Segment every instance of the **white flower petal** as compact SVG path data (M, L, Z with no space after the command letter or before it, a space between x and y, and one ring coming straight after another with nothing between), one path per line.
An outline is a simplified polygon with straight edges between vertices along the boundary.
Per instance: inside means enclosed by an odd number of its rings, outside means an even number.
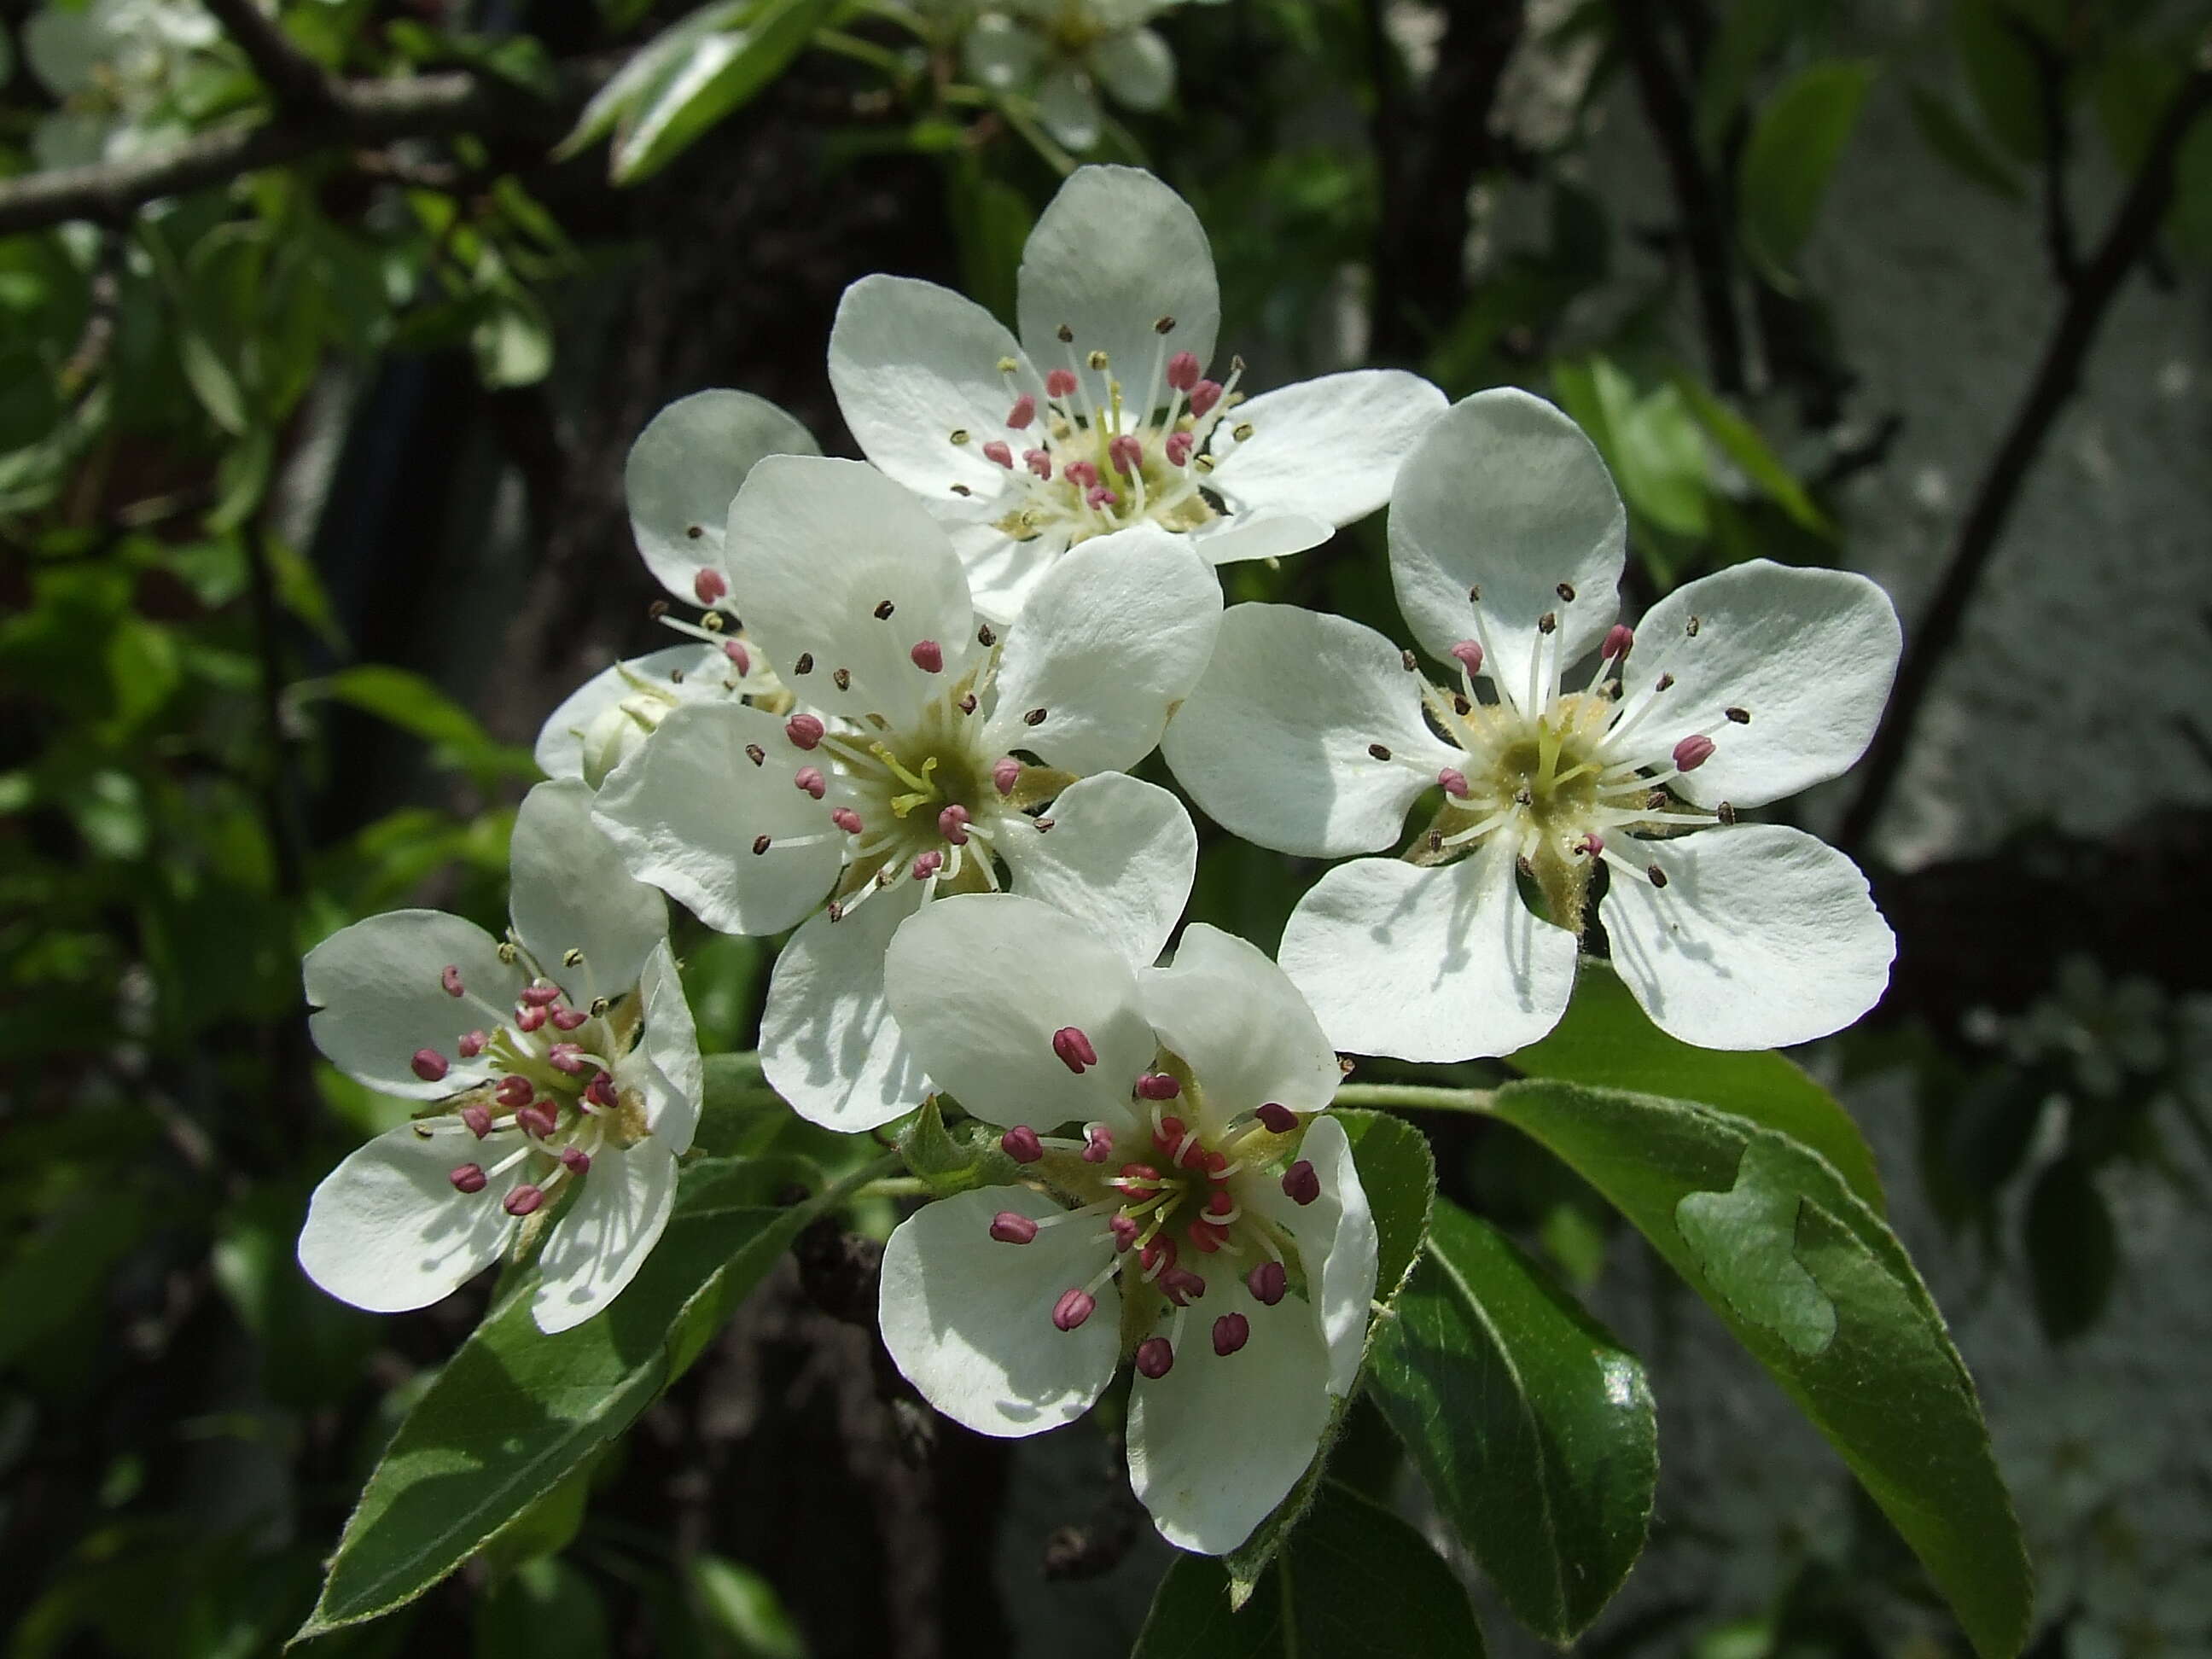
M1601 908L1614 967L1656 1024L1683 1042L1712 1048L1753 1049L1806 1042L1849 1025L1878 1002L1887 987L1896 941L1871 898L1865 878L1850 860L1810 835L1785 826L1747 824L1620 847L1631 861L1660 866L1668 879L1663 890L1614 872Z
M1335 526L1328 520L1307 514L1249 509L1217 519L1189 534L1191 550L1212 566L1273 557L1300 552L1328 542L1335 533Z
M1197 836L1188 814L1171 792L1121 773L1105 773L1079 781L1056 798L1049 812L1050 832L1016 825L998 838L999 851L1011 871L1010 890L1045 902L1082 923L1133 968L1149 967L1164 946L1188 901L1196 867Z
M1245 839L1277 850L1325 858L1376 850L1397 841L1407 811L1444 768L1465 763L1460 751L1433 736L1422 716L1420 676L1406 669L1400 648L1372 629L1336 616L1286 605L1243 604L1224 612L1209 668L1168 728L1160 746L1176 776L1208 816ZM1370 750L1380 743L1390 754L1378 760Z
M1510 845L1495 837L1479 852L1450 866L1427 869L1390 860L1363 859L1332 869L1300 902L1285 928L1279 958L1338 1048L1425 1062L1506 1054L1541 1037L1557 1023L1571 995L1576 961L1577 936L1534 915L1520 898Z
M1290 1199L1272 1173L1233 1177L1238 1203L1257 1209L1293 1237L1308 1278L1308 1292L1328 1346L1330 1392L1341 1396L1351 1390L1362 1360L1378 1273L1379 1238L1345 1129L1334 1117L1322 1116L1308 1125L1297 1157L1312 1164L1319 1181L1319 1196L1304 1206Z
M481 1159L480 1143L459 1121L448 1119L401 1126L367 1143L337 1166L314 1190L296 1250L301 1267L319 1287L343 1302L371 1312L398 1312L425 1307L445 1297L498 1258L514 1224L501 1206L501 1193L487 1190L464 1195L451 1185L451 1170Z
M1085 1286L1113 1256L1100 1227L1080 1220L1045 1227L1029 1245L1004 1244L988 1236L992 1217L1008 1210L1042 1221L1065 1213L1051 1198L1026 1188L994 1186L929 1203L895 1229L884 1248L879 1292L879 1322L885 1346L902 1372L939 1411L974 1431L1001 1437L1022 1437L1063 1425L1085 1413L1111 1380L1118 1363L1121 1312L1118 1286L1110 1279L1096 1291L1097 1307L1083 1325L1064 1333L1053 1323L1053 1310L1065 1290Z
M1441 660L1461 639L1480 638L1489 659L1486 669L1504 696L1524 702L1542 615L1556 612L1559 629L1545 643L1547 670L1555 650L1568 666L1596 646L1617 613L1617 586L1625 560L1626 512L1598 452L1577 427L1551 404L1515 388L1480 392L1444 411L1407 458L1393 488L1388 528L1391 568L1400 605L1419 641ZM1480 587L1480 635L1469 591ZM1570 601L1558 592L1560 583L1574 591Z
M1019 90L1036 75L1043 61L1046 47L1036 32L1003 14L987 12L970 24L962 40L963 64L969 76L981 85L1001 92Z
M587 1007L595 996L617 996L636 984L647 957L667 936L666 904L659 890L630 878L619 851L592 822L593 793L580 779L550 781L532 788L518 810L511 842L510 909L519 941L576 1006ZM562 959L572 949L582 951L584 961L573 969Z
M694 701L714 701L740 694L744 688L733 665L719 647L685 643L612 664L572 692L546 720L535 743L536 764L550 777L586 777L586 749L600 720L625 702L635 702L643 714L629 723L631 731L612 744L599 742L600 759L617 763L641 744L667 706ZM751 678L767 682L764 664L755 664Z
M892 935L922 903L923 884L903 880L887 890L871 894L850 915L833 923L825 910L804 923L776 957L762 1022L760 1048L766 1080L805 1119L842 1132L862 1132L891 1121L918 1106L931 1085L920 1063L903 1039L884 994L884 959Z
M644 1025L638 1045L616 1062L617 1088L636 1087L644 1098L646 1123L653 1138L677 1154L689 1149L703 1106L703 1068L696 1026L671 947L665 939L658 942L644 964L639 988L643 1000Z
M1158 745L1171 711L1189 695L1207 665L1222 614L1221 592L1214 577L1174 535L1148 524L1086 542L1066 554L1038 581L1005 646L986 744L995 750L1029 750L1050 766L1085 775L1133 767Z
M804 425L775 404L747 392L711 388L669 404L650 421L632 446L625 465L624 485L634 534L647 566L671 594L689 604L704 603L695 586L700 570L713 569L727 580L729 562L744 556L744 550L725 550L725 532L730 506L752 465L769 454L815 455L819 447Z
M915 495L872 465L843 459L775 457L757 466L730 508L729 535L745 559L732 574L732 602L794 693L810 708L855 718L876 712L904 725L922 704L960 677L975 645L975 623L964 576L946 534ZM925 640L939 646L942 672L930 672L913 660L912 649ZM840 669L849 673L849 690L839 690L834 677Z
M571 1328L600 1311L634 1279L665 1229L674 1200L678 1170L674 1152L657 1137L649 1137L624 1150L608 1146L592 1158L574 1200L556 1220L539 1259L540 1282L532 1301L532 1316L540 1331L551 1334Z
M1166 42L1152 28L1139 27L1108 35L1092 46L1087 55L1087 67L1118 104L1143 112L1163 108L1173 94L1176 75L1175 58Z
M1702 766L1670 781L1676 792L1701 805L1758 805L1790 794L1846 771L1869 743L1888 696L1901 647L1901 629L1893 606L1881 587L1854 572L1784 567L1762 559L1740 564L1687 584L1656 605L1640 623L1624 670L1624 714L1632 713L1663 672L1674 679L1660 704L1632 732L1620 757L1663 764L1680 738L1702 732L1716 746ZM1747 724L1733 723L1723 711L1734 708L1751 715Z
M1127 1123L1133 1082L1148 1067L1158 1045L1139 1008L1133 972L1110 942L1034 898L999 894L957 896L930 902L898 930L886 955L885 985L890 1005L908 1043L932 1079L975 1116L1002 1126L1030 1125L1040 1130L1066 1121ZM1088 1037L1098 1062L1078 1073L1060 1058L1052 1043L1055 1033L1073 1026Z
M1143 969L1137 977L1140 1006L1163 1045L1188 1062L1204 1099L1203 1121L1209 1134L1220 1134L1231 1121L1272 1101L1305 1114L1326 1109L1342 1079L1337 1056L1308 1006L1285 973L1256 946L1204 923L1187 927L1169 967Z
M1125 405L1139 402L1162 355L1188 350L1204 365L1213 349L1219 317L1218 291L1209 245L1195 215L1176 193L1148 173L1127 167L1081 167L1066 181L1036 224L1026 246L1018 278L1018 332L1040 368L1073 367L1085 380L1094 406L1107 400L1109 375L1123 385ZM1109 354L1110 368L1103 374L1087 368L1088 354L1102 349ZM1173 332L1162 337L1154 326L1163 316L1175 319ZM1073 346L1060 344L1056 331L1064 325L1074 334Z
M997 625L1006 626L1018 618L1032 590L1069 547L1066 528L1048 529L1034 537L1018 541L986 520L945 521L946 526L971 587L976 614Z
M794 785L796 770L812 761L786 738L783 720L750 706L699 704L672 711L643 748L616 770L596 797L593 820L619 850L632 876L659 887L719 931L759 935L793 927L820 903L843 863L844 847L823 806ZM745 752L749 744L763 750L765 762L757 768ZM751 849L761 835L771 837L769 850L756 855Z
M1012 334L982 307L936 283L876 273L851 284L840 301L830 342L829 372L841 411L869 460L936 507L956 508L962 504L950 486L963 483L985 501L995 500L1007 484L1008 473L981 453L984 442L1003 439L1018 452L1026 437L1004 424L1018 394L1026 392L1042 402L1042 386ZM1020 366L1010 382L997 366L1010 357ZM956 431L969 434L961 443L951 441Z
M1046 73L1036 93L1038 116L1049 135L1069 150L1082 153L1095 147L1101 134L1102 110L1091 77L1072 63L1062 62Z
M416 1099L439 1099L491 1076L488 1061L462 1060L456 1049L457 1038L469 1030L489 1028L495 1011L509 1011L527 976L520 968L501 961L496 940L475 924L441 912L412 909L384 913L339 930L309 951L301 968L313 1038L322 1053L343 1073L382 1092ZM436 1050L449 1064L440 1079L423 1080L412 1071L412 1057L423 1048ZM457 1000L442 988L443 969L458 969L466 996Z
M1272 513L1298 514L1343 526L1376 510L1389 500L1401 463L1447 407L1443 392L1426 380L1401 370L1369 369L1328 375L1267 392L1239 407L1234 420L1252 427L1254 434L1219 459L1207 483L1231 502Z
M1172 1368L1164 1378L1137 1380L1132 1390L1127 1452L1133 1490L1166 1540L1187 1550L1218 1556L1237 1548L1287 1494L1313 1459L1332 1412L1327 1344L1309 1304L1291 1297L1270 1309L1258 1303L1235 1273L1208 1275L1208 1293L1192 1305ZM1233 1312L1247 1318L1249 1335L1243 1349L1224 1357L1214 1352L1210 1333L1214 1320Z

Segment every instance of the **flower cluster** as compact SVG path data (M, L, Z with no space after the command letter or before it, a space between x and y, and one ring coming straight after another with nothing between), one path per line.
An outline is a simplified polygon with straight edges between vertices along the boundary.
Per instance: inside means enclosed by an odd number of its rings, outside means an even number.
M536 1318L550 1332L587 1317L628 1283L665 1223L700 1105L702 1065L665 935L665 894L724 933L781 935L761 1029L763 1074L802 1116L839 1131L875 1131L933 1101L999 1173L908 1216L885 1245L878 1316L890 1357L939 1410L984 1434L1027 1436L1073 1420L1131 1367L1127 1442L1132 1485L1171 1542L1230 1552L1291 1491L1358 1376L1377 1280L1377 1232L1336 1099L1342 1049L1419 1061L1506 1054L1544 1036L1565 1010L1590 922L1653 1020L1686 1042L1730 1048L1801 1042L1848 1024L1881 994L1892 941L1856 868L1806 833L1739 816L1842 771L1867 743L1896 665L1898 623L1881 591L1856 576L1752 562L1688 584L1631 625L1617 618L1626 514L1595 449L1557 409L1513 390L1461 402L1395 370L1338 374L1246 399L1242 362L1214 364L1219 299L1207 242L1188 204L1146 173L1079 170L1040 220L1021 264L1018 337L969 300L927 283L875 275L844 295L829 344L830 384L866 461L827 459L789 416L738 392L702 392L665 410L637 440L625 477L634 532L684 643L608 667L554 712L537 747L548 774L518 815L509 935L421 910L373 918L332 936L306 961L315 1040L343 1070L426 1109L343 1163L314 1196L300 1256L319 1284L364 1308L422 1306L510 1249L537 1262ZM1358 623L1285 605L1224 604L1215 567L1310 549L1387 502L1393 580L1423 659ZM1285 853L1341 859L1298 902L1276 963L1237 938L1182 919L1197 865L1198 834L1176 793L1131 775L1158 748L1188 795L1226 830ZM1146 52L1095 38L1092 66Z

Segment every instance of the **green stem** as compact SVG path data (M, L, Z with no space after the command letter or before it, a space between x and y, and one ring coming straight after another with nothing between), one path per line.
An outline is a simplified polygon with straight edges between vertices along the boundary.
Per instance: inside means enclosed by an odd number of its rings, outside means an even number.
M1039 155L1063 178L1073 173L1077 164L1073 157L1045 133L1030 112L1025 101L1009 95L998 100L997 107L1011 126L1034 148Z
M1372 1084L1367 1085L1348 1084L1339 1088L1334 1099L1336 1105L1450 1111L1486 1115L1493 1110L1494 1091L1408 1085Z
M909 67L895 51L835 29L817 29L811 42L816 47L846 56L875 67L895 82L902 82L909 76Z
M884 1176L872 1180L850 1195L855 1200L878 1197L930 1197L933 1190L927 1183L918 1177L906 1176ZM895 1154L891 1161L895 1164L896 1160Z

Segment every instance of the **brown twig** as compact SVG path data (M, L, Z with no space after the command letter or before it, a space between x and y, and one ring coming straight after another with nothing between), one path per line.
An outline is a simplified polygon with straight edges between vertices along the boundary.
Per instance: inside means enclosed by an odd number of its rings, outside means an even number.
M299 114L321 114L337 107L339 100L335 79L319 64L300 49L276 19L262 10L255 0L204 0L206 6L272 93L280 109Z
M2212 103L2212 69L2193 68L2160 117L2140 168L2100 246L2070 288L2039 367L1963 520L1935 596L1905 650L1892 697L1860 771L1859 791L1844 816L1836 842L1848 852L1861 848L1889 799L1936 674L1960 636L1970 604L2041 447L2078 386L2084 361L2114 296L2152 244L2173 194L2178 152L2195 122Z
M167 151L131 160L39 173L0 183L0 234L20 234L70 221L120 222L144 204L332 149L382 145L396 140L468 133L557 137L591 94L612 73L619 59L591 57L559 65L557 91L550 99L537 96L507 81L468 71L445 71L392 80L331 81L329 108L313 114L283 114L264 125L206 132Z
M1741 393L1745 385L1741 331L1733 293L1728 213L1718 188L1698 150L1693 111L1666 52L1650 0L1615 0L1614 9L1621 43L1635 81L1643 110L1658 143L1680 216L1683 242L1690 260L1715 389L1724 393Z

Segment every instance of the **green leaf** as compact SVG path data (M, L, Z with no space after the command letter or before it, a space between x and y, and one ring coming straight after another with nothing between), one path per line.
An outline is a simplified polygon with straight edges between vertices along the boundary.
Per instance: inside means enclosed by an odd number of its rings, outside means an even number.
M1909 106L1915 125L1930 149L1962 177L2008 202L2018 203L2025 200L2025 189L2007 161L1993 153L1979 134L1942 96L1923 86L1912 85L1907 87Z
M1345 1129L1376 1228L1378 1269L1375 1300L1387 1310L1404 1287L1426 1238L1436 1184L1433 1159L1425 1137L1408 1122L1381 1112L1342 1108L1332 1113ZM1323 1433L1313 1462L1285 1498L1224 1561L1231 1605L1241 1607L1255 1590L1267 1566L1315 1499L1330 1449L1341 1429L1349 1400L1340 1401ZM1370 1325L1371 1344L1379 1325Z
M1777 1053L1708 1050L1686 1044L1657 1029L1609 965L1588 958L1581 962L1574 995L1566 1015L1549 1036L1510 1056L1509 1063L1528 1076L1650 1092L1705 1103L1786 1134L1823 1156L1878 1215L1886 1212L1885 1196L1872 1154L1856 1124L1837 1101L1795 1063Z
M507 285L485 296L483 313L471 327L470 338L479 378L486 388L494 390L532 385L542 380L551 368L556 349L551 321L542 303L525 288Z
M587 103L574 128L553 153L555 160L567 159L615 129L623 118L704 38L739 21L754 0L722 0L722 3L705 6L683 18L635 52Z
M1792 1183L1793 1170L1779 1139L1753 1141L1746 1147L1734 1187L1728 1193L1695 1192L1681 1199L1676 1208L1676 1225L1709 1282L1741 1318L1778 1335L1800 1356L1816 1357L1834 1340L1837 1309L1796 1256L1801 1219L1807 1201Z
M475 1609L473 1659L599 1659L610 1651L608 1622L599 1589L584 1571L562 1560L540 1558L494 1583L478 1601Z
M1790 34L1796 9L1790 0L1738 0L1728 6L1699 74L1695 100L1694 126L1698 143L1710 160L1720 158L1728 133L1741 110L1744 96L1754 73Z
M898 1138L897 1148L908 1170L928 1185L933 1194L939 1197L950 1196L982 1183L982 1158L975 1143L956 1139L945 1127L936 1095L929 1096L906 1130Z
M635 1280L604 1314L557 1336L539 1333L529 1310L534 1277L527 1274L459 1349L403 1423L365 1488L331 1559L319 1602L295 1641L372 1619L415 1599L461 1565L624 1430L687 1366L811 1219L834 1206L889 1163L880 1159L811 1201L785 1209L769 1208L765 1188L786 1176L780 1159L767 1177L752 1159L702 1161L684 1170L676 1207L661 1240Z
M1131 1659L1482 1659L1484 1641L1464 1589L1417 1530L1388 1510L1334 1480L1324 1482L1310 1514L1242 1610L1232 1610L1221 1564L1203 1556L1181 1555L1163 1578Z
M2108 1298L2118 1267L2118 1244L2112 1216L2085 1159L2076 1156L2060 1158L2044 1170L2034 1184L2024 1219L2026 1248L2037 1315L2045 1334L2053 1342L2063 1342L2081 1334L2095 1322Z
M659 170L719 122L741 107L777 77L825 21L833 0L761 0L747 14L744 27L706 34L682 52L623 119L611 155L611 176L617 185L635 185Z
M1832 539L1837 535L1834 525L1813 502L1800 483L1775 454L1758 429L1703 386L1693 375L1677 368L1670 381L1703 432L1753 483L1794 521L1815 535Z
M1555 1152L1614 1204L1716 1312L1836 1449L1929 1571L1984 1659L2018 1654L2028 1629L2032 1601L2029 1567L2017 1522L1996 1466L1972 1381L1903 1246L1829 1164L1802 1145L1745 1119L1688 1101L1532 1079L1498 1089L1492 1109ZM1773 1239L1755 1237L1751 1261L1733 1258L1717 1283L1698 1253L1729 1250L1725 1231L1708 1212L1698 1245L1679 1225L1683 1201L1698 1194L1725 1194L1745 1184L1768 1206L1791 1194L1798 1203L1790 1260L1834 1308L1834 1336L1811 1354L1737 1310L1760 1261L1773 1266Z
M721 1557L703 1553L692 1559L687 1569L691 1588L704 1620L732 1646L738 1659L805 1659L806 1646L769 1582L756 1571Z
M301 702L326 697L371 714L432 744L444 761L475 770L535 777L538 771L527 752L495 742L474 717L423 677L388 665L363 663L319 679L298 682L288 689L287 697Z
M1948 15L1956 56L1965 73L1985 130L2018 161L2033 163L2042 160L2046 143L2041 94L2035 59L2016 31L2021 26L2019 13L2008 0L1952 0Z
M1656 1428L1651 1396L1642 1366L1508 1239L1486 1223L1440 1200L1424 1257L1389 1318L1378 1326L1368 1389L1391 1423L1438 1505L1517 1618L1547 1640L1563 1645L1582 1632L1616 1591L1644 1547L1657 1474Z
M1871 63L1852 61L1817 64L1800 71L1760 108L1740 164L1738 184L1741 234L1749 253L1783 286L1792 286L1787 275L1811 229L1831 175L1851 132L1876 69Z

